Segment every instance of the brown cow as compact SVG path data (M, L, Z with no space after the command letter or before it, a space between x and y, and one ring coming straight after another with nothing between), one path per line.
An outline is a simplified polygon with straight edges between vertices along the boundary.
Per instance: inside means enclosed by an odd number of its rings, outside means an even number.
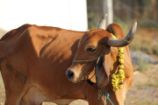
M76 50L77 50L80 39L84 39L84 37L91 36L98 34L98 37L106 35L103 39L108 41L110 37L110 30L102 30L100 29L87 32L81 32L73 31L52 27L44 26L28 25L24 25L7 33L0 41L0 63L1 71L4 82L6 93L6 98L5 105L40 105L44 101L49 101L60 102L59 99L84 99L88 101L90 105L103 105L102 101L98 100L98 91L95 84L93 85L86 80L84 80L79 83L75 84L69 81L65 75L66 69L70 66L75 55ZM93 71L95 62L91 62L87 69L92 69L89 71ZM82 57L88 58L83 51ZM109 62L113 63L113 59L109 58ZM106 44L104 49L108 48ZM129 68L131 64L127 64ZM87 35L91 33L93 35Z
M68 69L66 72L67 76L67 78L71 81L75 83L80 82L80 81L85 79L93 69L91 68L94 68L94 63L96 63L98 69L96 71L98 89L100 89L102 93L100 94L105 97L101 97L107 99L107 104L110 105L124 105L125 96L128 89L131 84L133 75L133 69L129 51L128 47L125 45L127 45L131 42L133 38L133 34L135 33L137 25L136 21L132 28L124 39L124 35L122 30L119 25L115 24L112 24L107 27L106 31L101 29L95 29L88 32L81 38L79 44L78 43L78 48L74 57L72 64ZM125 75L125 81L124 79L122 86L121 84L121 89L114 91L112 88L111 79L112 81L112 74L118 70L119 63L118 58L119 53L118 52L118 47L123 47L125 46L124 56L125 64L124 62L125 69L124 67ZM110 39L114 34L120 40L116 40ZM99 62L98 64L95 62Z

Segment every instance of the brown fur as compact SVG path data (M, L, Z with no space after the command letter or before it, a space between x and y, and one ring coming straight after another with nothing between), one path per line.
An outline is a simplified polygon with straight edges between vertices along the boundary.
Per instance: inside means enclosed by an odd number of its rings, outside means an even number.
M1 71L5 86L6 94L6 100L5 105L40 105L44 101L52 101L56 102L56 100L63 99L84 99L88 101L90 105L102 105L102 101L98 100L98 91L95 85L91 85L85 80L79 82L75 84L71 82L66 78L65 73L66 69L71 65L73 58L90 59L98 57L99 53L106 52L109 57L105 60L111 62L110 66L113 66L113 62L117 59L115 57L117 54L117 50L113 50L114 48L108 49L109 46L101 46L99 52L95 56L91 55L84 54L82 49L77 49L78 47L79 40L82 39L88 40L87 37L89 37L89 34L98 34L94 40L89 40L91 42L95 42L96 45L99 39L100 45L104 41L110 38L110 32L103 30L99 29L88 32L80 32L67 30L53 27L43 26L28 25L24 25L19 28L13 30L7 33L0 41L0 59ZM125 65L127 69L126 68L127 79L123 86L126 89L120 90L120 93L116 93L112 92L110 84L106 89L109 89L112 97L117 97L112 99L116 103L118 99L119 105L124 105L120 103L122 103L124 99L117 96L127 89L131 81L132 68L128 50L128 47L126 51L127 60ZM94 62L85 66L85 68L90 70L86 71L81 75L88 75L91 70L94 69ZM81 56L76 56L76 49L79 54ZM107 37L102 38L105 34ZM80 44L84 44L81 41ZM80 66L84 65L82 63Z

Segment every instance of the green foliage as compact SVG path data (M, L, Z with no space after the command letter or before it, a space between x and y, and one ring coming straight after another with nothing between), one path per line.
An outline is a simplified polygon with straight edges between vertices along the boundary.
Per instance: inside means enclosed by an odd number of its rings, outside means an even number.
M89 29L94 28L96 28L99 23L99 17L97 17L97 14L93 12L89 12L88 14L88 18L89 24L88 25ZM101 18L100 17L100 19L101 19Z
M151 20L143 20L139 22L139 26L143 28L158 28L158 22Z

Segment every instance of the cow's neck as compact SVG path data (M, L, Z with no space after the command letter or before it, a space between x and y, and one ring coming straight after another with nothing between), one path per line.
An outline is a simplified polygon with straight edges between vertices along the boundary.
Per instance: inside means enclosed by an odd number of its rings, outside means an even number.
M103 65L106 73L109 74L110 77L110 74L112 74L117 70L118 66L118 49L116 48L111 48L111 52L108 54L104 56L104 64Z
M111 53L108 53L110 54L99 56L101 57L97 60L100 61L96 63L96 66L94 70L89 74L88 78L90 83L97 83L99 85L99 84L103 86L97 86L100 88L100 87L104 87L106 84L107 86L107 84L109 80L110 74L114 73L117 69L118 65L117 57L118 53L118 49L117 48L113 48ZM98 80L95 79L97 78Z

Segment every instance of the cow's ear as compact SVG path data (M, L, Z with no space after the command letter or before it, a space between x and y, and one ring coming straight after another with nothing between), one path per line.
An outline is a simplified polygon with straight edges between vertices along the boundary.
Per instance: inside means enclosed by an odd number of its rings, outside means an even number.
M103 66L101 68L97 69L96 70L96 81L98 88L102 89L106 87L109 82L109 76L108 76L106 71L105 70ZM108 74L109 74L109 73L108 72Z
M96 67L96 81L98 88L102 89L106 87L106 86L109 82L109 77L110 73L108 69L109 68L105 68L104 63L105 63L104 58L105 57L100 57L97 62Z
M121 29L120 25L113 23L114 24L110 24L107 28L106 31L110 32L111 33L117 37L119 37L117 38L123 37L124 34L122 28Z

